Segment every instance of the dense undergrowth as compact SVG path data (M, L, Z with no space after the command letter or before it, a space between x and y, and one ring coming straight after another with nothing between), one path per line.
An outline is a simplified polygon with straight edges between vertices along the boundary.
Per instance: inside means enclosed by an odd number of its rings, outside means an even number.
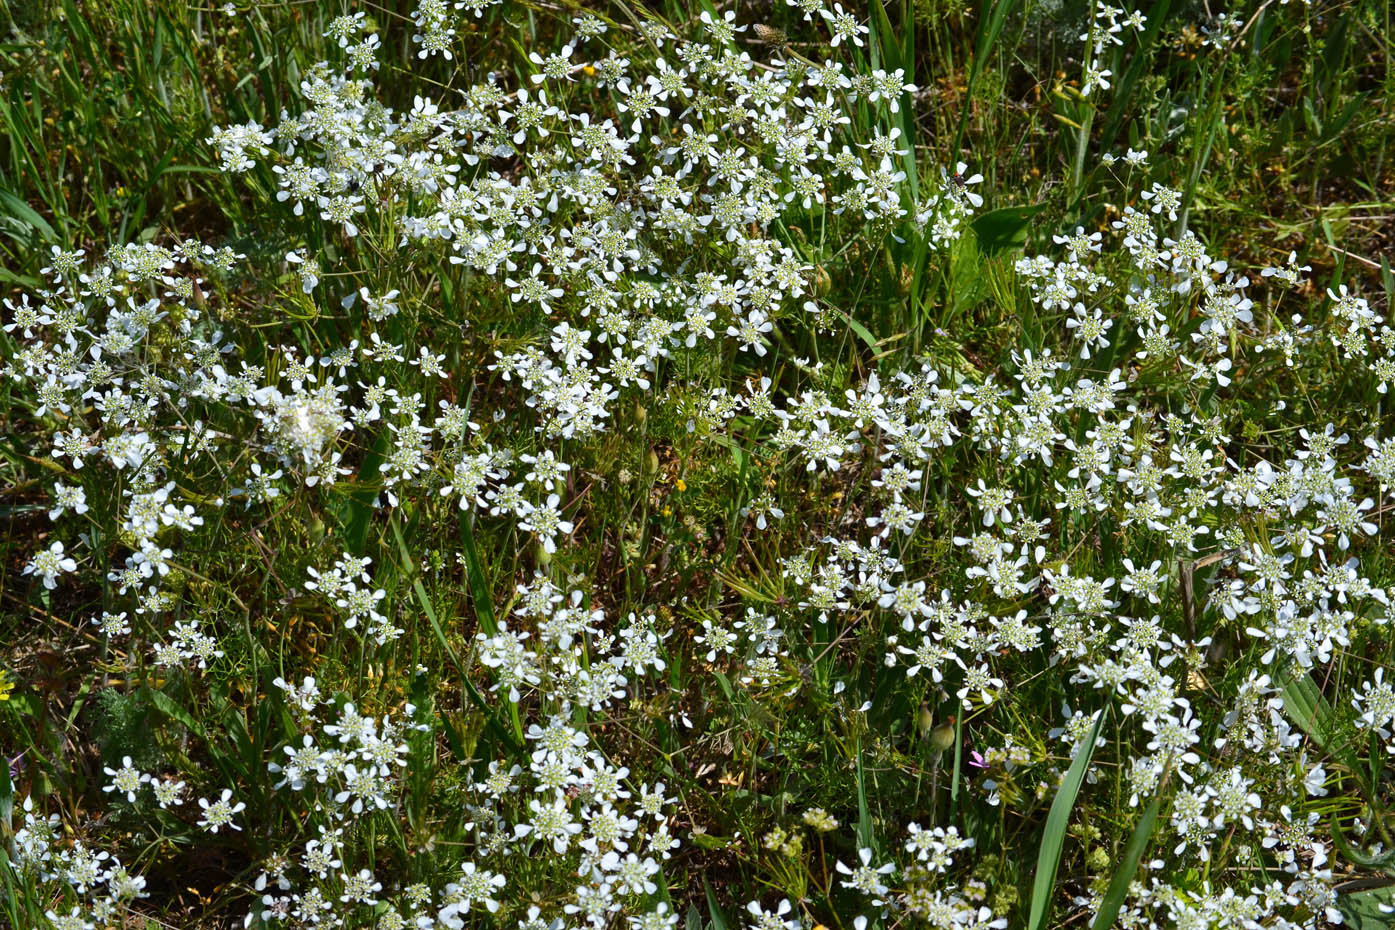
M0 6L0 285L4 286L0 700L0 920L14 927L672 928L1291 927L1388 925L1394 868L1391 506L1395 506L1394 330L1391 13L1388 3L1262 3L1226 12L1169 0L1136 11L1089 3L764 3L650 7L507 2L63 3Z

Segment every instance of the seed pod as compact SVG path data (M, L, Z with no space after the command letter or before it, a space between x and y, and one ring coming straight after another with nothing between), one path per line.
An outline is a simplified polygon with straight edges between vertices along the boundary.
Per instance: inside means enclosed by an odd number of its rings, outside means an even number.
M778 51L784 49L788 43L787 35L780 29L763 24L752 24L752 33L759 42L773 51Z
M943 723L931 731L929 738L933 749L937 752L943 752L954 746L955 738L954 717L951 716Z

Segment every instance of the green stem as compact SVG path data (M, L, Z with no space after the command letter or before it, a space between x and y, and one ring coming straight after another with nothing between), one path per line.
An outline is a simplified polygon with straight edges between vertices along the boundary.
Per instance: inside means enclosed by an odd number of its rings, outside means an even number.
M1085 157L1089 145L1090 133L1096 108L1088 100L1090 73L1095 52L1094 31L1098 7L1092 0L1084 57L1082 62L1081 101L1086 110L1080 125L1072 174L1071 192L1073 205L1078 205L1081 199Z

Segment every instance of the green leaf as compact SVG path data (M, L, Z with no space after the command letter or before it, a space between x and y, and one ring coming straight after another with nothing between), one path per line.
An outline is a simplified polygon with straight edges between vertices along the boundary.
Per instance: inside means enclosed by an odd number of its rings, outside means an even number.
M348 494L347 518L344 529L348 550L357 554L364 551L374 510L374 503L388 444L387 433L381 432L375 438L371 447L367 449L355 480L356 487Z
M963 742L963 716L962 711L956 714L955 723L955 738L950 800L952 805L958 805L961 777Z
M1154 49L1162 29L1171 9L1171 0L1159 0L1148 10L1145 30L1137 39L1136 51L1127 57L1128 63L1114 89L1112 101L1106 109L1097 151L1108 151L1112 149L1120 131L1127 120L1136 126L1134 118L1136 112L1130 105L1154 56Z
M8 760L0 758L0 837L7 839L12 836L12 827L11 823L14 797L14 786L10 776Z
M183 173L219 175L223 173L219 168L189 164L170 165L163 173L166 174L179 174Z
M46 241L53 242L58 238L51 225L39 214L23 200L14 194L4 189L0 189L0 202L6 214L20 221L40 233Z
M1104 894L1091 930L1108 930L1113 926L1138 867L1139 863L1152 835L1153 827L1161 805L1161 794L1157 794L1148 805L1133 832L1118 866Z
M1343 926L1351 930L1387 930L1391 925L1391 919L1389 914L1381 910L1382 906L1389 907L1395 903L1395 884L1358 892L1341 894L1338 899L1337 908L1345 918Z
M873 334L862 324L857 321L850 315L841 310L836 310L839 314L847 323L852 331L857 335L872 349L876 349L879 344Z
M714 670L713 675L728 702L734 701L734 692L729 680L725 674L719 671Z
M192 733L200 739L208 741L203 729L190 713L162 691L147 686L142 686L140 693L154 708L167 717L183 725Z
M1046 207L1044 203L1022 207L1006 207L980 215L971 224L977 238L980 249L987 255L1023 248L1027 242L1032 219Z
M469 762L469 756L459 731L448 717L442 712L437 718L441 724L449 748L458 762Z
M858 846L870 849L873 845L873 827L865 790L864 773L862 762L862 755L859 747L856 757L856 781L859 817L857 829Z
M462 547L471 595L472 602L480 628L488 635L495 635L499 630L494 614L492 598L487 580L484 573L473 533L471 516L462 514L461 521Z
M690 839L694 846L708 850L717 850L729 848L735 840L731 837L717 836L705 833L695 833L690 835Z
M1047 919L1071 812L1085 777L1108 707L1099 712L1094 725L1062 782L1049 812L1038 856L1035 879L1033 887L1028 925L1029 930L1042 930Z
M460 673L462 683L470 700L484 715L488 726L516 749L521 749L525 746L517 705L508 701L513 722L513 732L506 728L498 721L498 708L491 707L474 683L469 679L466 667L447 639L437 614L424 585L419 577L412 577L413 590L435 636ZM402 534L398 521L394 519L390 522L401 554L403 571L414 576L413 567L415 562Z
M1395 850L1391 850L1379 855L1371 855L1356 848L1346 836L1334 816L1329 822L1334 844L1348 861L1360 868L1382 870L1393 875L1392 868L1395 864Z
M36 289L42 287L42 279L32 276L18 274L7 269L0 268L0 282L14 284L29 289Z
M1296 675L1285 671L1276 676L1276 682L1282 686L1281 697L1285 709L1303 731L1321 748L1329 753L1350 770L1353 775L1361 777L1361 767L1354 751L1350 745L1336 746L1332 740L1332 711L1310 675L1300 669Z
M412 585L418 601L438 641L455 666L464 674L466 670L458 655L447 639L428 593L420 578L412 577ZM403 570L410 576L415 574L412 570L415 563L403 536L397 520L392 520L391 525L401 556Z
M704 876L703 881L704 889L709 911L709 918L712 930L727 930L727 925L708 879Z
M984 67L991 50L998 41L1009 15L1020 0L983 0L976 18L978 23L974 51L966 87L966 96L971 100L976 82ZM963 105L951 152L959 153L972 107Z

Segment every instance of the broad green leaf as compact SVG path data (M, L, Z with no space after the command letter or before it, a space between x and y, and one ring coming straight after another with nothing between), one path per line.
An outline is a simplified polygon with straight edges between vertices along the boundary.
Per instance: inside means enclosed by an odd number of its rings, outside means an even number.
M852 331L857 335L871 348L876 349L878 344L876 339L868 329L849 314L838 309L838 312L847 323Z
M1301 669L1295 674L1286 671L1276 676L1276 682L1282 686L1281 695L1285 710L1299 727L1319 746L1349 769L1354 776L1361 777L1361 768L1355 753L1350 745L1333 745L1331 727L1332 711L1311 676Z
M206 740L206 736L203 729L190 713L162 691L147 686L142 686L141 695L156 709L169 718L183 725L198 738Z
M1344 917L1343 926L1349 930L1389 930L1392 923L1391 913L1382 909L1395 906L1395 884L1355 892L1342 894L1338 897L1337 908Z
M987 255L1023 248L1027 242L1033 218L1045 208L1045 203L1030 206L1001 208L976 217L971 224L982 252Z

